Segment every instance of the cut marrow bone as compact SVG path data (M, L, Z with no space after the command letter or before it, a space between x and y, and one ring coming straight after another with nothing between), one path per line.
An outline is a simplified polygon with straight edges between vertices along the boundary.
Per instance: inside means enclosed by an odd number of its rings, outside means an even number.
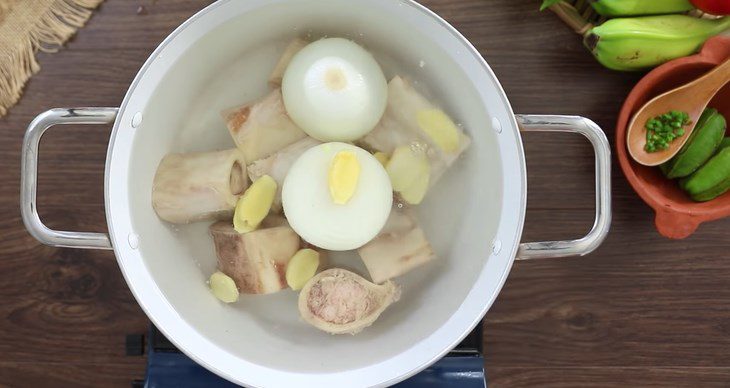
M294 38L288 45L281 56L269 77L269 85L276 88L281 86L283 76L289 64L294 56L310 42L300 38Z
M300 247L300 240L297 234L288 226L282 226L260 229L248 233L240 234L234 230L231 222L217 222L210 226L210 232L213 238L217 257L219 270L232 278L235 282L241 293L252 294L264 294L276 292L288 287L285 276L288 262Z
M419 144L428 145L427 153L431 166L430 187L434 185L443 174L470 145L471 139L457 126L434 104L413 88L410 83L397 75L388 84L388 97L386 110L382 119L374 129L360 141L366 148L391 155L396 148L406 145ZM447 136L439 132L439 128L430 128L428 120L435 117L454 125L435 125L452 132L452 136ZM443 143L456 145L447 149L443 149ZM441 135L452 140L451 142L443 141Z
M300 292L298 305L302 318L308 323L319 329L332 334L356 334L372 324L388 306L400 298L400 287L391 282L380 285L373 284L355 273L339 268L334 268L319 273L309 280Z
M399 209L394 207L386 224L378 236L360 248L358 252L367 268L373 282L378 284L406 273L417 267L434 259L435 254L423 231L418 225L414 216L408 209Z
M199 221L230 218L237 201L249 184L245 172L245 160L243 154L237 149L223 151L186 153L174 153L166 155L159 164L153 181L152 204L155 211L161 219L174 223L189 223Z
M305 133L291 121L285 110L281 90L276 88L261 100L222 112L229 131L236 145L244 153L247 163L264 158L293 143L305 137Z

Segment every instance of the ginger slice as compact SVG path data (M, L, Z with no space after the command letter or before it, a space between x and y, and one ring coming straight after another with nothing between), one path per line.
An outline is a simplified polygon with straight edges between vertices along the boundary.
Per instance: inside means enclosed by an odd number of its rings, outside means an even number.
M233 221L234 229L240 233L246 233L255 230L268 214L272 205L277 189L277 184L269 175L265 175L258 179L249 187L238 201L235 210Z
M225 303L231 303L236 302L239 298L239 292L234 280L230 277L219 271L217 271L210 276L209 283L211 291L215 297Z
M420 203L423 199L429 186L431 168L428 157L420 145L416 144L412 144L397 147L386 166L386 170L390 178L393 189L409 204L415 205Z
M292 290L300 290L316 273L321 263L320 260L320 254L315 249L306 248L298 251L290 260L286 271L286 279L287 283Z

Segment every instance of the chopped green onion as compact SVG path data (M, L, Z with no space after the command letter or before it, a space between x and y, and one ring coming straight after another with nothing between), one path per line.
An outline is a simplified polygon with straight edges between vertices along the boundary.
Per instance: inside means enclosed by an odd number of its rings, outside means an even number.
M688 112L673 110L648 120L645 126L647 131L646 136L646 144L644 148L646 152L655 152L661 150L665 150L669 147L669 143L685 134L684 126L690 123Z

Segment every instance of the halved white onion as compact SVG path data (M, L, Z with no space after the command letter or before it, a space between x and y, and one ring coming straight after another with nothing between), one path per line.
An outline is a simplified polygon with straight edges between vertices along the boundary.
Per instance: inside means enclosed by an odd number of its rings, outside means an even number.
M381 68L370 53L354 42L341 38L327 38L309 44L295 55L285 72L282 83L282 89L285 107L291 119L309 135L322 141L353 141L363 136L373 129L384 113L387 100L387 83Z
M375 157L363 149L346 143L333 142L319 145L311 148L302 154L291 167L284 181L282 191L282 202L285 215L292 229L303 239L313 245L327 250L338 251L357 249L373 239L381 230L385 224L392 209L393 191L389 176L385 169ZM330 187L330 170L333 160L342 151L347 151L355 155L360 166L358 181L355 192L345 204L336 203L332 197Z

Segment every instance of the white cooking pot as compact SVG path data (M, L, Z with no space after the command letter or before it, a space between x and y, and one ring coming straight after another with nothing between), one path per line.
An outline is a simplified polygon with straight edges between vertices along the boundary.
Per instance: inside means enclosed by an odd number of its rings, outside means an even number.
M496 77L475 48L449 24L419 4L406 0L220 0L201 11L173 32L148 59L131 85L120 108L53 109L38 116L28 128L23 147L21 211L27 229L37 240L52 246L82 248L113 249L129 287L150 319L180 350L216 374L239 384L261 387L308 387L383 386L405 379L438 360L473 329L497 297L514 260L588 254L606 237L610 223L610 148L604 133L589 119L567 116L515 116ZM421 222L440 259L397 280L404 290L401 300L389 308L374 325L356 336L330 336L299 321L295 293L290 290L267 296L245 296L233 306L220 303L209 292L205 281L217 264L206 224L195 224L178 229L159 220L151 206L151 186L157 164L167 152L208 150L233 146L218 111L265 94L268 74L289 38L311 32L315 36L348 36L365 45L378 59L387 75L404 74L432 92L436 100L461 122L473 139L473 144L456 166L451 168L419 208ZM596 152L596 222L588 235L578 240L520 244L526 205L526 172L520 130L576 132L588 137ZM108 234L55 231L44 226L36 211L37 156L39 140L46 129L56 124L109 124L114 123L106 161L105 188Z

